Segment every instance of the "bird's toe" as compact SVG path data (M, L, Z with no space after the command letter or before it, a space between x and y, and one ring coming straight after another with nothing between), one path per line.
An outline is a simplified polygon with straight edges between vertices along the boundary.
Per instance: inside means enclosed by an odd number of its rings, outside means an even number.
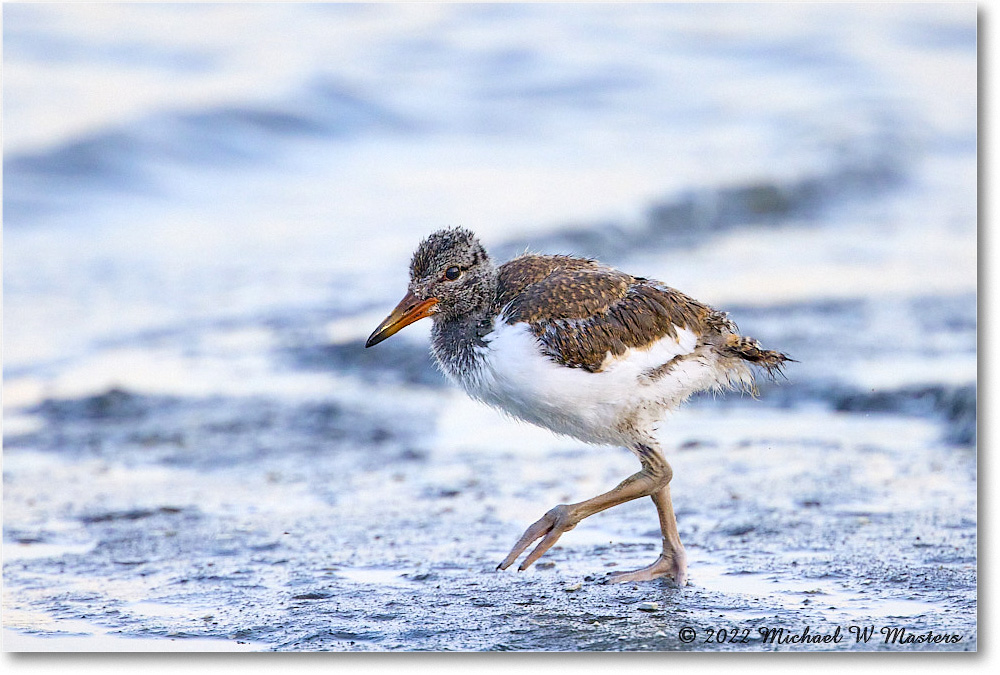
M678 554L670 553L662 553L652 565L634 571L614 573L608 576L607 583L619 583L643 581L648 581L663 577L672 578L678 586L683 587L687 582L686 561L683 553Z
M499 564L497 569L504 570L511 566L520 555L534 542L541 539L539 543L518 567L518 571L524 571L556 543L563 533L575 527L577 523L573 520L571 510L568 505L562 504L551 509L541 518L530 526L519 539L505 559Z

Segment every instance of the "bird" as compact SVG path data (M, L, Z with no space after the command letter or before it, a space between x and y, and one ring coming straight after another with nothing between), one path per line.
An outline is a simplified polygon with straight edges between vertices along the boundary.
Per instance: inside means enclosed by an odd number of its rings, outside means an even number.
M790 359L786 354L764 349L756 339L742 336L728 315L655 280L628 274L586 257L526 253L497 265L472 231L460 226L435 231L418 244L410 263L406 295L368 338L365 348L373 347L413 322L428 317L432 318L431 351L441 371L467 394L516 418L590 444L622 446L637 455L641 469L601 495L574 503L556 505L526 529L496 569L507 570L534 542L538 542L517 568L523 572L588 516L629 501L650 496L658 513L662 544L658 558L645 568L609 575L608 582L647 581L664 577L683 587L687 581L686 554L680 538L669 487L673 472L655 435L662 418L698 391L739 389L756 396L755 373L776 377Z

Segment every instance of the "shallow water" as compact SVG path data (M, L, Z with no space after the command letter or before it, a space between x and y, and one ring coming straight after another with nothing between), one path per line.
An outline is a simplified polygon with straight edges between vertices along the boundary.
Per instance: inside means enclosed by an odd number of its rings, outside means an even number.
M545 650L977 649L976 12L972 5L599 6L4 5L4 647L9 650ZM552 436L481 407L447 385L427 356L428 326L417 324L370 351L363 341L403 292L411 249L431 229L456 223L474 228L498 259L531 250L589 255L673 286L731 313L745 333L795 357L786 380L762 384L760 399L701 396L665 422L660 433L674 471L673 492L691 583L603 584L605 573L650 563L660 542L649 502L625 504L585 521L526 573L494 570L523 529L554 504L603 492L636 469L631 454ZM760 629L831 634L839 625L846 638L834 644L768 643ZM881 628L961 636L956 642L886 643ZM869 642L855 640L848 627L876 627Z

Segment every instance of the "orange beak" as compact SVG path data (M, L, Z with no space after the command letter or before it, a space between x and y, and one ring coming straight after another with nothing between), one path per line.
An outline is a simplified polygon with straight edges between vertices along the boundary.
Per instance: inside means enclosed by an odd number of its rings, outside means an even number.
M375 330L366 342L365 348L373 346L393 335L406 326L420 319L430 316L432 312L432 307L438 302L437 298L419 299L411 292L409 292Z

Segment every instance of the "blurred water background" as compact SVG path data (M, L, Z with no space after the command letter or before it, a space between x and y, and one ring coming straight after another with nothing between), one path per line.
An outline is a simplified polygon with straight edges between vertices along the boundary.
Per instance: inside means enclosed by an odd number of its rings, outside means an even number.
M125 612L131 592L163 598L200 554L196 541L167 553L122 554L111 542L130 547L153 519L184 517L203 523L277 499L288 513L349 514L352 522L383 518L371 499L392 478L378 473L397 461L424 462L423 496L451 500L434 458L495 457L509 464L578 446L507 422L446 387L426 356L427 325L415 325L373 351L362 341L405 291L409 255L421 237L441 226L473 228L499 259L530 250L591 256L666 283L730 313L746 332L798 359L785 382L764 389L761 401L698 399L671 443L726 449L725 431L741 442L787 436L847 454L882 448L890 459L863 470L885 479L875 489L847 481L839 500L879 502L876 511L941 509L963 534L956 565L965 570L963 616L974 623L977 271L977 21L975 4L583 5L343 4L5 4L3 8L3 271L5 627L41 634L82 617L132 635L231 638L238 633L259 646L294 648L438 648L440 635L385 631L366 641L285 633L188 626L185 612L152 614L172 627L149 631L149 610ZM530 499L512 514L497 496L496 551L550 505ZM159 559L162 584L93 591L93 579L115 579ZM400 563L371 539L362 539L368 567ZM902 488L898 465L928 457L926 471ZM631 471L625 456L592 487L609 486ZM785 459L806 472L818 465L798 444ZM802 489L836 492L827 473ZM115 606L116 616L80 610L97 602ZM918 507L910 491L916 483L932 494ZM447 648L493 648L459 640ZM341 556L361 555L341 540Z

